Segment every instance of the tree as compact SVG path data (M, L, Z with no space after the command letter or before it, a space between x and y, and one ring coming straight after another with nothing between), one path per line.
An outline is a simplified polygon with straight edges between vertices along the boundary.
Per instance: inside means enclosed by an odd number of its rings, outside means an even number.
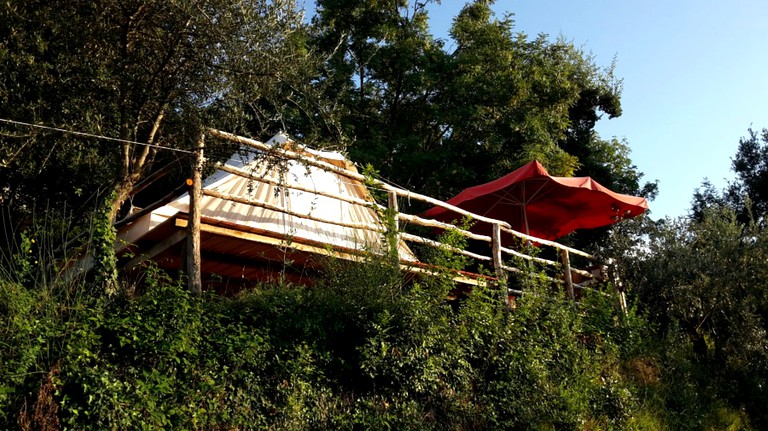
M696 220L703 220L705 213L714 208L727 208L729 205L729 201L720 190L717 189L709 180L705 178L701 185L695 190L692 200L690 212L693 219Z
M706 373L706 380L726 399L731 399L732 405L745 407L750 416L761 421L754 424L758 430L765 427L764 405L768 398L765 382L768 377L768 277L768 232L754 223L739 223L735 210L725 207L711 207L704 210L701 220L683 219L662 223L657 229L643 232L649 238L643 247L637 247L631 259L626 262L626 279L638 297L638 303L648 314L659 331L658 338L674 344L681 334L686 339L696 365Z
M120 138L120 144L6 126L1 130L0 155L3 165L3 199L18 208L29 206L40 197L79 206L94 194L116 194L110 214L114 218L135 183L151 170L160 148L189 148L204 125L237 131L247 127L262 127L250 132L257 133L276 126L271 119L280 117L280 109L286 106L288 81L308 82L304 74L312 57L304 46L303 15L293 0L114 1L9 1L0 7L0 117Z
M737 153L732 160L731 169L736 175L736 179L730 182L723 190L719 190L706 179L697 190L692 199L691 215L695 219L700 221L708 208L727 207L733 209L742 223L747 223L754 219L764 224L766 214L768 210L768 129L764 129L759 133L750 128L747 137L740 138Z
M613 77L612 68L599 69L591 58L565 40L549 41L544 35L532 39L514 31L511 16L496 19L488 1L469 2L454 20L450 33L455 50L448 52L442 41L429 34L426 2L398 0L370 3L335 0L318 1L316 45L320 51L333 51L324 79L333 83L329 96L342 106L342 122L352 143L348 149L353 160L377 167L382 176L407 187L445 199L465 187L492 180L535 158L541 160L554 175L597 174L626 193L641 193L640 174L631 163L625 142L600 140L593 128L603 112L613 118L621 113L619 101L621 82Z
M748 205L746 201L747 196L751 204L751 209L758 218L764 218L768 210L768 129L764 129L759 133L750 128L748 132L749 136L740 139L736 156L732 161L732 170L737 176L737 180L729 185L726 193L730 201L737 203L742 213L747 211Z
M352 159L363 164L371 163L379 169L383 176L406 186L415 187L424 184L423 171L425 166L433 165L434 159L427 149L431 142L439 141L442 132L439 122L439 113L435 99L440 86L447 56L442 49L442 44L428 33L426 4L430 2L396 0L372 3L366 2L320 0L318 4L318 14L315 20L317 31L315 42L320 50L332 52L325 71L324 80L330 83L328 97L337 101L341 109L343 129L352 142L349 149Z

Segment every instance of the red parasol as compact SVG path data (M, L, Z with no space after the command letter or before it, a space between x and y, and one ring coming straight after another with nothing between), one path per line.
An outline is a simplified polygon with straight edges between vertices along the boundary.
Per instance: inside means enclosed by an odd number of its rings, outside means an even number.
M514 229L542 239L554 240L577 229L592 228L610 225L624 219L639 215L649 208L645 198L616 193L604 187L589 177L551 177L538 161L533 161L507 175L491 182L468 188L446 202L476 214L508 222ZM462 217L458 214L441 207L434 207L424 213L425 217L448 222ZM473 231L486 231L476 225Z

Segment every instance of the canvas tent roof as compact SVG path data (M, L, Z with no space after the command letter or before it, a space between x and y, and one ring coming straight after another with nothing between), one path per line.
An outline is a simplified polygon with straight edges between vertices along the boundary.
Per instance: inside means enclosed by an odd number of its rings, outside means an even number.
M205 195L201 201L201 217L206 224L226 226L229 230L257 233L264 237L280 239L284 245L297 244L309 244L356 253L364 251L383 253L382 233L360 227L343 227L338 224L381 226L381 221L375 209L307 191L311 190L373 202L370 194L362 182L312 166L307 166L298 161L266 157L265 153L250 149L235 154L226 162L227 166L249 172L254 177L264 181L253 180L219 169L203 181L203 189L221 194L264 203L268 208L255 206ZM154 236L156 243L161 239L155 231L169 224L169 220L186 216L189 212L189 196L185 193L169 203L139 218L118 232L119 243L133 244ZM356 172L355 167L339 153L316 151L295 144L282 135L277 135L266 143L275 146L291 146L292 150L321 161ZM401 242L398 252L402 261L416 261L415 257L405 244ZM328 223L298 216L299 214L322 220L331 220L339 223ZM245 251L239 250L238 256L249 256ZM291 189L296 186L303 190ZM177 226L185 225L176 221Z

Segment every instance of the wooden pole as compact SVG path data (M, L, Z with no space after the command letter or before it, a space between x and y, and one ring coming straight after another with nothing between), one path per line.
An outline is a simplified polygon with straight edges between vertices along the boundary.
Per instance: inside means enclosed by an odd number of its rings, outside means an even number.
M561 259L563 266L565 283L568 295L571 300L575 299L572 277L570 261L569 254L568 250L561 249Z
M387 220L388 226L390 226L393 231L387 233L388 237L387 238L390 253L392 258L399 262L399 254L400 238L399 231L400 231L398 215L399 211L397 191L391 190L388 193L388 208L389 212L388 217L392 217L392 220Z
M459 254L481 261L486 261L491 262L494 260L490 257L467 251L460 248L445 244L439 242L403 232L400 232L399 237L407 241L414 242L431 246L437 248L443 248L455 253Z
M506 272L503 267L501 237L501 226L497 223L493 223L492 240L492 255L495 274L502 289L502 299L505 305L509 305L509 293L507 283L507 277Z
M392 215L394 218L394 229L399 232L399 221L397 215L399 211L398 200L397 201L398 196L396 191L390 190L388 193L388 208L392 211Z
M201 214L200 207L202 196L202 173L204 157L203 153L204 149L205 135L201 134L197 143L196 154L193 169L191 183L191 188L189 192L189 218L187 242L186 265L188 277L188 288L192 293L199 294L202 292L201 272L201 251L200 236Z
M627 316L627 310L626 297L620 277L618 275L618 269L615 260L611 258L607 263L607 269L610 280L614 286L618 306L623 316Z

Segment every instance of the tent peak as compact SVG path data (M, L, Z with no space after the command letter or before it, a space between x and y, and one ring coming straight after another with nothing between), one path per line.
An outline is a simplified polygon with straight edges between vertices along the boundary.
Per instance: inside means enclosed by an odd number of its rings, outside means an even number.
M294 142L284 131L280 131L266 142L266 144L275 147L279 147L284 145L289 142Z

